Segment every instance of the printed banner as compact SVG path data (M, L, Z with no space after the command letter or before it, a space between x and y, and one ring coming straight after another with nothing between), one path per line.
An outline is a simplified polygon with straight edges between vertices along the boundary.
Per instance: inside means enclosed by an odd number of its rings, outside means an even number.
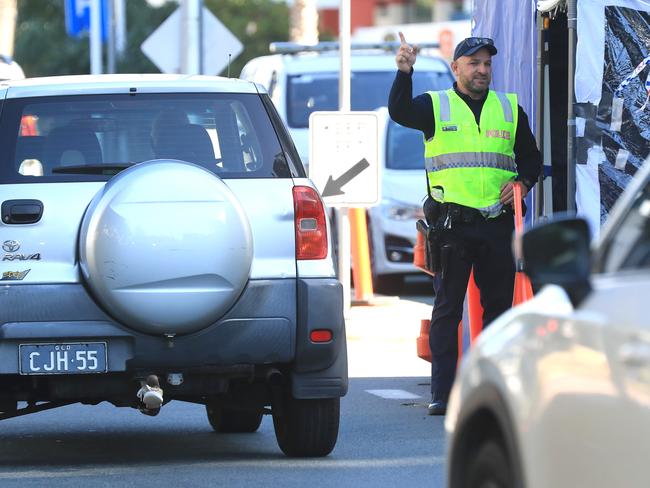
M607 6L604 11L606 20L604 62L601 99L598 112L598 126L602 127L602 148L605 155L599 167L600 205L601 222L603 221L614 203L636 171L650 153L650 104L648 100L650 96L650 12L621 7Z

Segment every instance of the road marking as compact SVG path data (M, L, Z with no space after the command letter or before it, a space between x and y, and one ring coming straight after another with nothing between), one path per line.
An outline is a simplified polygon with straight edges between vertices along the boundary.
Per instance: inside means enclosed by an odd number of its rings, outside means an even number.
M365 391L369 393L386 399L400 399L398 400L416 399L421 398L421 396L408 392L404 390L394 389L374 389Z
M279 459L228 461L217 461L201 463L187 463L179 464L177 469L194 469L237 468L292 469L320 469L324 468L337 469L359 469L374 468L378 469L421 466L445 465L445 456L414 456L401 458L349 459L303 459ZM31 479L50 478L127 475L149 469L153 470L158 467L167 468L173 464L168 463L164 464L141 464L129 467L91 467L79 469L46 470L35 469L12 472L0 472L0 479Z

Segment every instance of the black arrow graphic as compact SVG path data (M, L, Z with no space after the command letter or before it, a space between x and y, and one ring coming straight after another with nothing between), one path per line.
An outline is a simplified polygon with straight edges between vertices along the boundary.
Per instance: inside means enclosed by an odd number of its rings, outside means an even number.
M357 163L335 180L330 175L322 193L322 197L335 196L344 194L341 188L370 166L367 160L364 158Z

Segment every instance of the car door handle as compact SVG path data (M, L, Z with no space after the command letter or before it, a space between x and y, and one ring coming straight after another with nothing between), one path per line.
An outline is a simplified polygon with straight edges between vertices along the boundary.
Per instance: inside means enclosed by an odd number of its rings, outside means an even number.
M638 342L629 342L622 345L618 350L619 359L622 363L628 366L639 367L644 366L650 363L650 345Z
M1 211L0 209L2 221L6 224L29 224L38 222L42 216L44 207L42 202L40 200L30 199L16 199L2 202Z

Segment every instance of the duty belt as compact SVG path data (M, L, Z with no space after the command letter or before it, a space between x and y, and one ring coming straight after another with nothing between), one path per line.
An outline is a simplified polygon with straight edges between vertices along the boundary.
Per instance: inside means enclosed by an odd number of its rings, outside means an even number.
M451 224L462 223L471 224L479 220L485 220L485 218L481 212L477 209L453 203L442 203L441 208L440 217L443 221L449 219Z
M485 216L477 209L453 203L441 203L429 198L425 203L423 207L426 219L429 225L436 228L451 228L452 225L460 223L472 224L480 219L485 221Z

